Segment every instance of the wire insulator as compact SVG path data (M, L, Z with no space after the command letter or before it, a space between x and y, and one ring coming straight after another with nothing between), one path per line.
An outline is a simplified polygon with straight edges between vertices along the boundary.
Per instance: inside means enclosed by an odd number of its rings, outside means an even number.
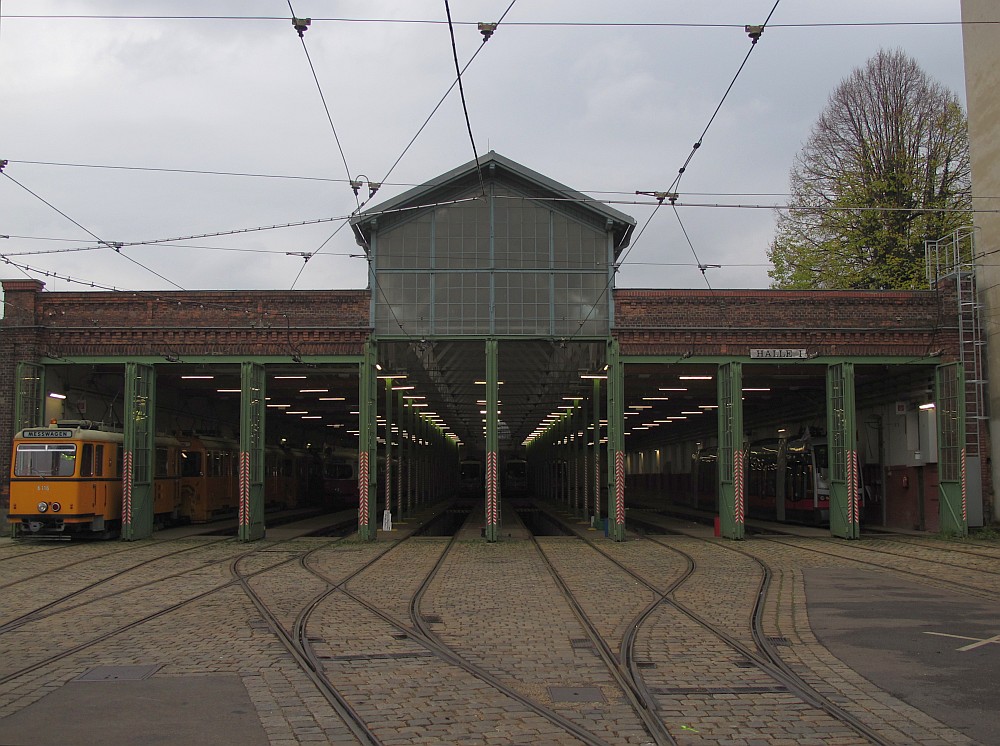
M304 38L304 32L308 29L311 24L311 18L297 18L293 17L292 22L293 27L297 31L300 38Z
M497 23L478 22L478 29L483 36L483 41L484 43L490 39L497 27Z

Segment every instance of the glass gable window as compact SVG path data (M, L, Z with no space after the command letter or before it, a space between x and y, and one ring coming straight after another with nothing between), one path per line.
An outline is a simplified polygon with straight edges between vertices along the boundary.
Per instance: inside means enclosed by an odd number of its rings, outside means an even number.
M609 324L610 277L608 266L609 233L582 213L572 216L561 203L531 198L494 182L487 186L491 195L431 208L379 231L372 242L374 272L373 309L377 335L444 335L607 336Z

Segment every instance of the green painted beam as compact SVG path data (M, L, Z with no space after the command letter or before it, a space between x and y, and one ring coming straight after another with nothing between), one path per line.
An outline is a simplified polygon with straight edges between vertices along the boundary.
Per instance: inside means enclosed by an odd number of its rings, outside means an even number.
M700 363L718 365L736 361L745 366L762 365L829 365L845 362L852 362L858 365L935 366L940 363L940 359L932 356L917 358L911 355L889 356L818 356L814 358L767 359L749 358L749 356L719 355L710 355L704 356L694 355L686 357L677 355L659 356L639 355L622 355L622 360L627 364L646 364L683 365Z
M363 355L331 355L301 356L301 363L292 360L290 356L256 356L252 357L228 355L179 355L179 360L175 361L167 360L164 355L150 356L91 356L74 356L55 358L43 357L39 360L47 365L106 364L123 364L127 362L134 362L148 365L165 366L184 364L241 364L248 361L260 364L277 364L289 366L300 364L334 364L357 365L363 360Z

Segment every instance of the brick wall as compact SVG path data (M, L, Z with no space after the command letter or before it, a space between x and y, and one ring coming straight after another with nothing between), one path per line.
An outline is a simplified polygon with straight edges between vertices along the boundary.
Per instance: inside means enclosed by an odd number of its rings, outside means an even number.
M227 355L232 356L359 355L369 334L370 293L366 290L320 291L106 292L46 293L42 282L31 280L3 280L4 315L0 328L0 474L0 530L4 530L9 498L10 449L14 429L15 377L17 361L38 361L40 357L111 356Z
M957 302L952 283L932 291L631 290L616 290L614 335L620 342L624 355L747 355L750 348L804 348L821 355L882 355L923 356L941 349L943 360L957 356Z

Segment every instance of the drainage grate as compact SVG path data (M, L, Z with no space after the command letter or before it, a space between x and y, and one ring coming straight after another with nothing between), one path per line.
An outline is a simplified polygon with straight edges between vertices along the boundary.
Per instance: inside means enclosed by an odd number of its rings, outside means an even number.
M651 661L637 661L636 664L637 668L642 669L652 669L656 667L656 663Z
M582 638L578 638L574 639L570 638L571 648L578 649L593 649L593 643L590 639Z
M442 623L442 619L440 615L434 614L422 614L421 616L424 622L433 624L438 623Z
M734 663L735 667L740 668L746 669L755 668L756 664L749 660L741 660Z
M554 702L607 702L600 688L596 687L548 687L548 691L551 698Z
M404 633L399 633L395 634L392 634L391 637L398 640L403 640L408 639L408 634Z
M146 665L104 666L95 667L77 677L75 681L137 681L146 679L153 675L163 664Z
M785 637L779 636L774 637L768 637L766 638L769 643L776 646L790 646L791 642Z

